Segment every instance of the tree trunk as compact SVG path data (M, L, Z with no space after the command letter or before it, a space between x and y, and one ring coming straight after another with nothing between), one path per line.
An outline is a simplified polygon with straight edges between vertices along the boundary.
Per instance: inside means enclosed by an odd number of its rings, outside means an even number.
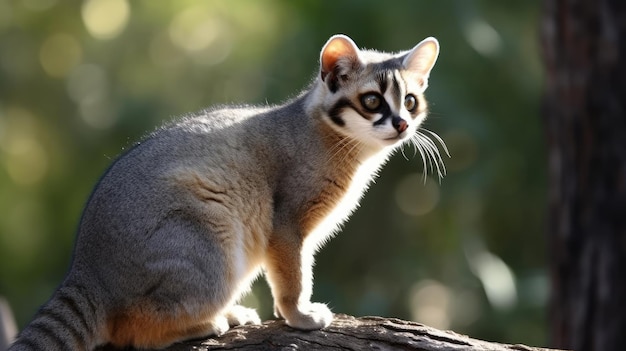
M549 162L549 207L548 230L552 288L551 313L552 342L554 346L582 350L623 350L626 344L626 34L626 2L622 0L548 0L545 4L545 13L542 30L546 73L546 90L544 110Z
M232 329L222 336L213 338L176 344L166 349L166 351L248 350L254 351L287 350L382 350L461 351L487 350L492 351L539 351L547 349L529 347L524 345L508 345L488 342L474 339L449 331L442 331L413 322L377 317L365 317L359 318L338 314L331 325L323 330L313 331L301 331L290 328L281 320L268 321L259 326L245 326ZM115 351L110 347L104 347L97 351Z

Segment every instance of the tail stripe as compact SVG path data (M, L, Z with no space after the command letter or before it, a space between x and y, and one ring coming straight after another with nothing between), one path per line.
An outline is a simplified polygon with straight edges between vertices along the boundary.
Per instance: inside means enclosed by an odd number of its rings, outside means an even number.
M58 347L56 349L61 350L66 349L66 343L57 335L55 330L48 325L45 321L40 319L35 321L31 325L31 327L43 334L45 337L46 342L51 341L55 343ZM41 345L37 345L36 349L42 350L49 349L55 349L50 347L51 345L46 344L44 348L41 347ZM32 345L31 340L24 340L24 341Z
M58 296L60 302L67 306L73 316L77 318L79 322L82 327L83 328L78 330L83 330L87 332L87 333L91 333L92 331L88 323L85 315L81 311L76 301L76 297L71 295L65 291L60 291ZM80 338L83 339L85 335L80 335ZM66 323L67 326L70 323Z
M33 340L29 339L19 339L12 345L14 345L19 349L23 349L18 347L18 345L24 345L26 350L36 351L37 350L46 351L46 348L44 348L40 345L34 342Z
M89 307L91 313L91 317L96 318L97 318L98 314L97 312L98 310L91 299L81 294L81 292L90 291L90 289L88 289L81 285L76 285L75 288L76 288L78 292L77 296L82 297L83 297L84 302L86 302ZM93 330L89 329L87 329L91 332Z
M59 331L66 331L65 335L70 334L75 344L79 345L83 343L84 337L76 327L76 325L67 320L65 315L61 314L57 311L53 311L45 309L42 309L40 317L46 318L44 319L38 319L33 322L38 327L38 321L43 321L42 325L45 325L46 329L50 329L50 333L48 335L51 337L61 340L62 345L68 346L70 345L65 345L70 340L63 341L59 335L58 336ZM45 319L49 321L56 324L56 328L53 329L49 327L50 323L48 324Z
M48 302L41 308L33 321L21 333L15 345L20 345L10 349L15 351L22 350L39 350L43 351L52 350L72 350L77 351L92 348L98 341L95 332L98 327L98 316L95 302L85 294L88 290L80 286L66 286L59 288Z

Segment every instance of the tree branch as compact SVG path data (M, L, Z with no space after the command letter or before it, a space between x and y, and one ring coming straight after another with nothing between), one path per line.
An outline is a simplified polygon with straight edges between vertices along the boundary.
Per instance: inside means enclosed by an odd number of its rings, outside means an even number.
M190 341L170 346L166 351L179 351L238 350L268 351L273 350L385 350L464 351L480 350L499 351L547 351L548 349L531 347L523 345L510 345L490 342L474 339L449 331L443 331L417 323L393 318L371 317L356 318L348 315L337 314L331 326L323 330L313 331L301 331L290 328L281 320L267 321L261 325L251 325L233 328L221 337L212 337L204 340ZM110 347L104 347L97 351L115 351Z

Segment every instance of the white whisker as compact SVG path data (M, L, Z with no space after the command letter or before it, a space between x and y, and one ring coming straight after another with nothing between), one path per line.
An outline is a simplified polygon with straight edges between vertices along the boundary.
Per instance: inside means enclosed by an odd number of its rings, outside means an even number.
M439 151L437 150L433 151L432 146L429 142L430 141L427 137L422 134L418 132L418 138L420 142L424 148L428 157L430 171L433 175L434 173L435 166L437 166L438 174L439 172L439 168L437 164L437 159L435 153Z
M430 134L442 147L449 159L451 157L450 153L445 143L441 137L437 134L427 129L422 128L422 129ZM445 165L439 152L437 152L438 158L439 156L439 161L443 169L443 174L444 176L447 172ZM438 150L437 146L435 145L434 141L430 140L434 148ZM442 176L440 176L441 180Z
M427 163L426 158L427 158L423 149L421 143L417 134L413 135L410 140L415 148L416 152L419 152L423 162L423 166L424 182L425 183L427 179Z
M414 156L418 151L423 161L424 182L425 181L429 172L434 175L436 173L440 180L447 174L447 170L439 149L435 141L440 144L447 156L450 157L449 151L442 138L432 131L422 128L420 128L410 139L411 142L415 149ZM423 133L422 131L429 133L427 134Z
M427 132L438 141L443 148L447 156L450 158L451 156L447 147L444 141L439 135L434 132L424 128L421 128L421 130L423 130Z
M404 143L401 147L401 154L403 155L404 159L408 161L409 160L406 155L405 152L404 147Z
M441 179L446 173L446 169L440 154L439 150L434 142L425 135L420 133L422 137L424 142L429 150L431 150L430 154L432 158L433 162L436 166L439 178Z

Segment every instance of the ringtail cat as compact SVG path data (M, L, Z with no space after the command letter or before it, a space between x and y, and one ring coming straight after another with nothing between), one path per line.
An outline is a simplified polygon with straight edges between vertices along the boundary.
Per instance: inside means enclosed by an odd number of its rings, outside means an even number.
M436 38L427 38L408 51L393 54L359 49L349 37L335 34L321 49L319 73L309 87L295 98L279 106L219 108L203 111L162 127L119 157L102 177L88 201L80 221L70 270L49 301L42 307L9 350L89 350L106 342L119 347L162 348L181 340L222 334L235 325L261 322L256 312L236 303L262 271L271 287L275 314L295 329L314 330L329 326L334 316L325 304L311 302L313 255L353 210L379 168L404 142L425 136L418 131L428 109L423 93L440 50ZM438 151L429 138L431 149L419 149L423 159Z

